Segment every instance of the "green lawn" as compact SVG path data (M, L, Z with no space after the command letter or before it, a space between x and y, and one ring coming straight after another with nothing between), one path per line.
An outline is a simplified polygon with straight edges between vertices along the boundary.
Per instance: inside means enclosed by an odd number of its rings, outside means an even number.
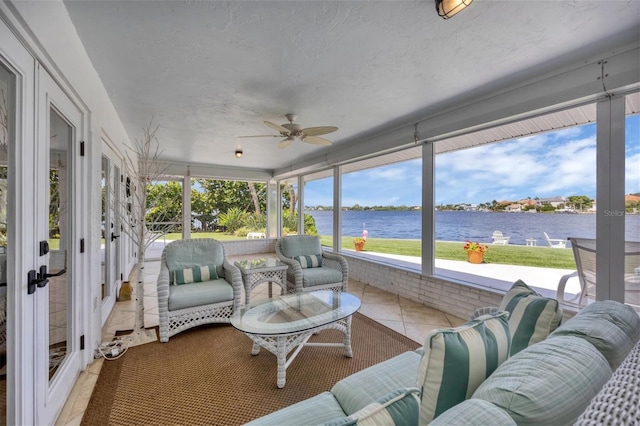
M515 245L489 245L489 250L485 253L484 262L490 263L542 267L551 268L572 269L576 268L573 254L571 249L554 249L546 247L530 247ZM364 248L364 252L373 252L414 256L421 256L421 240L368 238ZM467 261L467 253L463 250L464 242L442 242L436 241L436 259ZM214 238L222 241L239 240L244 238L222 233L193 233L192 238ZM348 249L354 249L353 237L342 237L342 247ZM328 236L320 236L322 245L330 247L332 239ZM182 238L180 233L173 233L166 236L166 240L174 240Z
M554 249L546 247L530 247L514 245L489 245L489 250L485 253L484 260L487 263L505 264L567 269L576 269L575 260L571 249ZM368 238L363 251L414 256L421 256L421 240L390 239ZM436 259L467 261L467 254L463 249L465 242L444 242L436 241ZM342 248L354 248L353 237L342 237ZM332 239L327 236L321 236L322 245L330 245Z

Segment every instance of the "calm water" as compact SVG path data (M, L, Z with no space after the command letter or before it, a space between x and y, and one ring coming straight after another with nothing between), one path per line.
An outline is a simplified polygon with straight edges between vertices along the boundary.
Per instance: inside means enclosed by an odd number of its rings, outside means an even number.
M498 213L455 211L436 211L435 240L454 241L462 241L471 240L492 243L491 234L498 229L505 235L511 237L510 243L524 245L527 238L536 238L538 245L547 245L542 232L547 232L551 238L565 239L570 237L595 238L596 214L560 214ZM369 237L378 238L421 239L421 211L343 211L343 235L358 236L362 234L363 229L367 229ZM306 211L314 217L318 231L322 235L332 235L332 211ZM627 215L626 220L626 240L640 240L640 215Z

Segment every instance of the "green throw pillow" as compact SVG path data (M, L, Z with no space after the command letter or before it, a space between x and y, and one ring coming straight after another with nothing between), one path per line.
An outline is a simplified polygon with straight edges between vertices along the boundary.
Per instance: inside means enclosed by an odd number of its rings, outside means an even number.
M510 312L509 321L512 341L511 346L511 356L531 345L543 340L560 325L563 313L557 300L541 296L519 279L505 295L497 310Z
M295 256L294 259L299 262L303 269L309 268L322 267L322 255L318 254L316 255L307 255Z
M218 279L218 277L215 265L204 265L202 266L196 266L189 268L181 269L173 271L173 284L176 285L187 284L197 282L201 282Z
M455 328L434 330L427 336L424 346L424 353L421 359L418 371L417 386L421 387L420 424L427 424L443 412L469 398L481 383L492 374L494 370L508 358L511 342L507 312L497 312L497 313L481 316Z

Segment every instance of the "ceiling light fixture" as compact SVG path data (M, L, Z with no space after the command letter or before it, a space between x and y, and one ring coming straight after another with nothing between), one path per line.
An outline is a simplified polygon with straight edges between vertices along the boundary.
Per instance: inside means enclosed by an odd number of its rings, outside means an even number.
M444 19L448 19L455 15L468 6L474 1L472 0L435 0L436 8L438 15Z
M241 158L243 154L243 151L241 149L237 149L235 152L235 157L237 158Z

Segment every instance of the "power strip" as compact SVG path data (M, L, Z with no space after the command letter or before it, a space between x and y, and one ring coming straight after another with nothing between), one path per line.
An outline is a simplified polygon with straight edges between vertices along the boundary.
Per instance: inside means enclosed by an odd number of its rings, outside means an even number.
M98 344L94 354L94 358L97 359L102 357L108 360L114 360L119 358L127 351L128 347L124 343L120 338L110 342L103 342L102 344Z

